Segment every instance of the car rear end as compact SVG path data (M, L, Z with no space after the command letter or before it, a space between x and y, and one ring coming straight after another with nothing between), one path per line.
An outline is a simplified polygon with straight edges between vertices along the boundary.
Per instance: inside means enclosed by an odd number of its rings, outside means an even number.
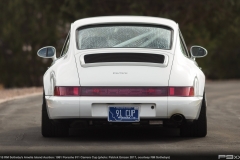
M194 86L169 86L169 80L173 58L172 53L160 52L156 50L151 50L151 53L147 53L146 50L110 49L102 50L95 50L83 52L75 55L77 64L78 72L80 79L80 86L55 86L54 91L54 95L47 98L50 116L53 119L62 119L81 122L80 123L88 126L101 125L126 125L135 126L140 124L157 126L168 125L178 125L186 120L191 121L198 118L198 114L202 99L203 98L194 96ZM148 55L153 56L161 56L163 60L156 62L152 62L147 60ZM126 60L129 56L129 62L120 62L121 56L116 59L111 58L120 53ZM134 62L132 58L137 59L132 54L143 59L141 62ZM91 57L101 56L102 57L91 61ZM108 62L103 62L103 58L109 60ZM86 62L85 57L88 58Z
M173 86L169 85L169 81L171 73L171 69L174 59L176 32L175 28L163 25L149 24L144 23L142 24L132 22L128 19L121 23L111 22L110 24L92 25L84 25L80 27L75 27L72 35L76 35L76 48L73 54L79 78L79 85L61 85L57 79L54 88L54 95L50 96L46 96L49 118L56 121L61 120L69 121L72 124L82 124L86 126L103 125L127 125L134 126L139 124L160 126L165 125L177 125L188 120L191 121L198 118L199 110L203 98L194 96L194 85L178 86ZM134 33L130 37L129 33Z

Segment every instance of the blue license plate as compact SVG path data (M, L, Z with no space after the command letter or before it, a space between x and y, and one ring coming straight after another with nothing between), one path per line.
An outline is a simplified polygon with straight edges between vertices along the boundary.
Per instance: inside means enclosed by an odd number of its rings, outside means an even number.
M111 122L139 122L139 108L137 107L120 107L122 106L112 107L110 105L108 115L108 121Z

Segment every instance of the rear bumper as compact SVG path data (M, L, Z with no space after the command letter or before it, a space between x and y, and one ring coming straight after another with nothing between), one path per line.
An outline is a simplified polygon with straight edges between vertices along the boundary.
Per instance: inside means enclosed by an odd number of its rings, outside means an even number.
M47 104L48 114L50 119L58 119L85 118L89 119L108 118L108 106L115 106L119 105L123 106L134 105L139 106L139 113L140 119L169 119L172 115L177 113L183 115L187 119L198 119L199 112L201 107L202 97L65 97L49 96L45 96Z

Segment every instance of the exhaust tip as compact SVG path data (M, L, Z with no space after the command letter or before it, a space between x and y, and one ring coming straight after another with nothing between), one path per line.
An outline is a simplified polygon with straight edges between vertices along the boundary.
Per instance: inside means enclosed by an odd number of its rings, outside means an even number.
M172 115L170 119L174 122L176 123L180 123L184 120L184 116L181 114L175 114L173 115Z

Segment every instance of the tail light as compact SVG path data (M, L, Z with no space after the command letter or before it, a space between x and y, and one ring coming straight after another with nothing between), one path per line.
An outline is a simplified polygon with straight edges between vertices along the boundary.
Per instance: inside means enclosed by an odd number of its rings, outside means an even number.
M64 86L66 87L55 87L54 90L54 95L57 96L79 96L80 94L80 87L68 87Z
M187 97L194 96L194 88L192 87L70 87L66 86L64 87L55 87L54 90L54 95L57 96L176 96Z
M194 96L194 87L169 87L169 92L168 96L176 96L185 97L189 97Z

